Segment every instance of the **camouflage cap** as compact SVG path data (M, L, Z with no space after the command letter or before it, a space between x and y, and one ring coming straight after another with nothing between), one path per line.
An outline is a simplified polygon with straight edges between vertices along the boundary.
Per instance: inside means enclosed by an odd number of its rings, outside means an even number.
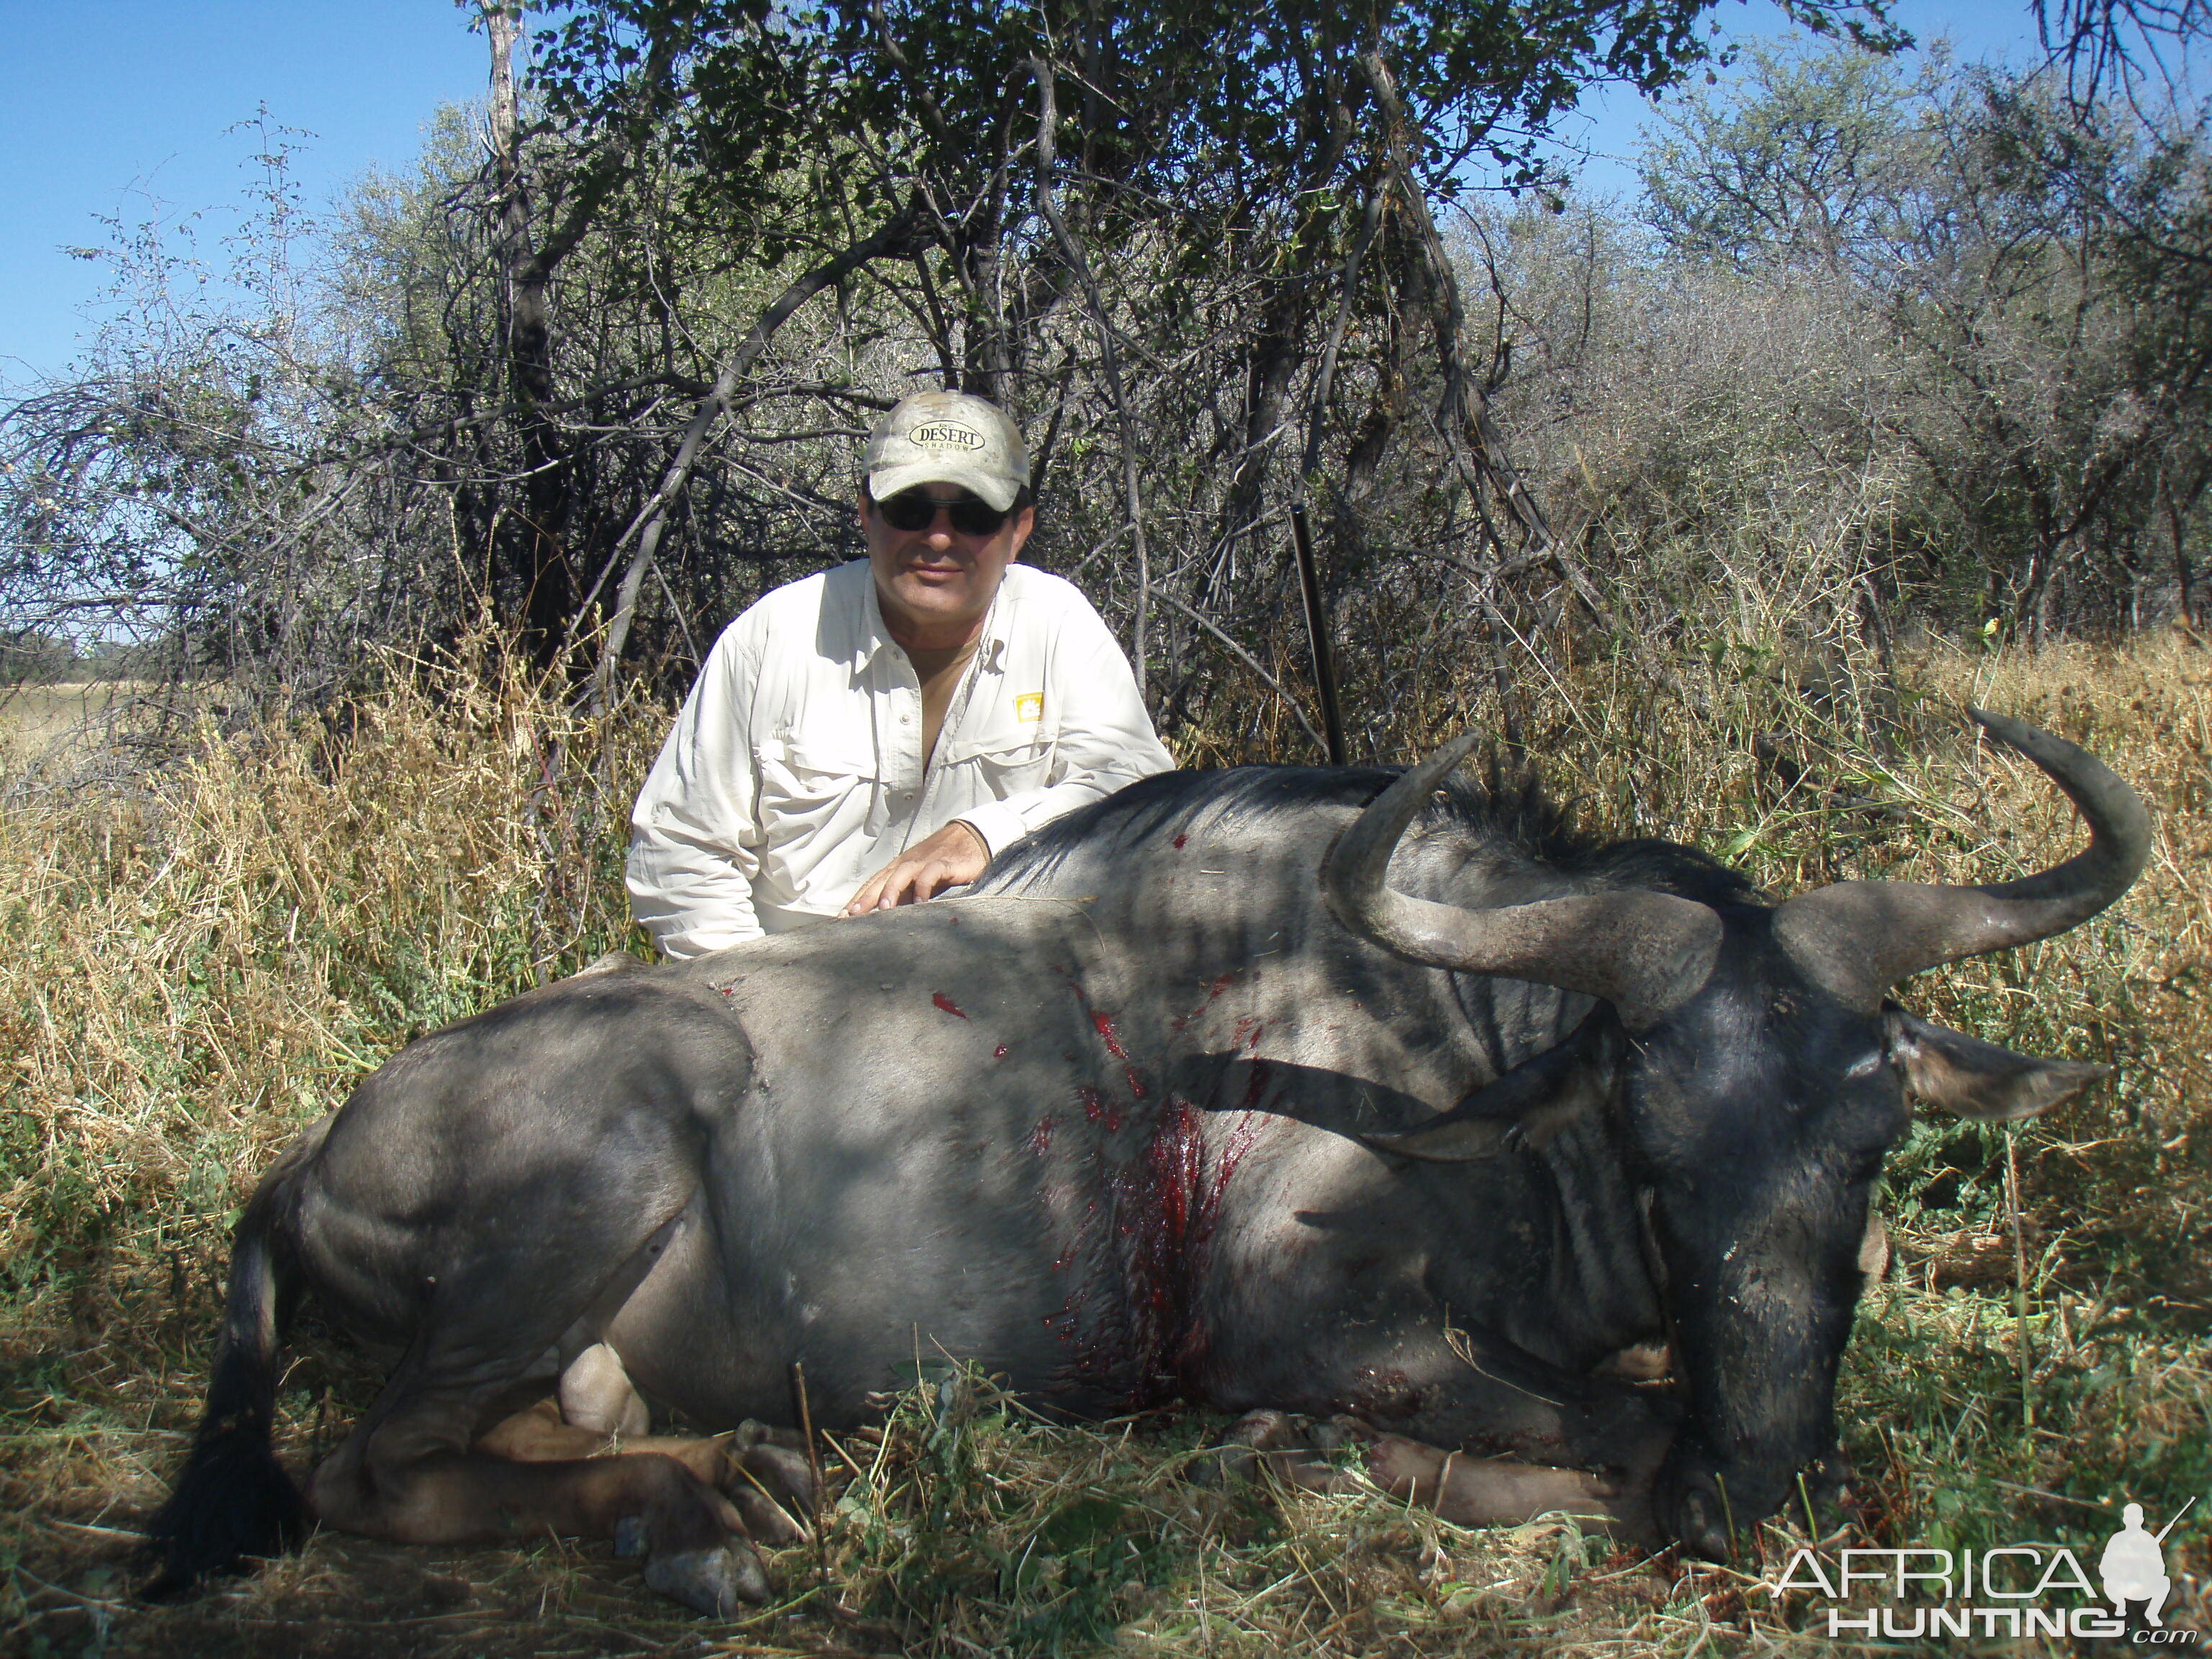
M1008 510L1030 479L1030 457L1021 434L1009 416L985 399L957 392L939 391L918 393L900 402L873 429L866 453L864 471L870 495L878 501L921 483L945 483L964 489L1000 511Z

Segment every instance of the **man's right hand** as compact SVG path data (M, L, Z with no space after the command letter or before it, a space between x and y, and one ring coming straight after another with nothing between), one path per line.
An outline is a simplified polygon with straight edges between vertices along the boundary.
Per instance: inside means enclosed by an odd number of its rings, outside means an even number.
M989 862L989 851L978 832L956 819L908 849L863 884L842 914L848 917L926 901L947 888L963 884L981 877Z

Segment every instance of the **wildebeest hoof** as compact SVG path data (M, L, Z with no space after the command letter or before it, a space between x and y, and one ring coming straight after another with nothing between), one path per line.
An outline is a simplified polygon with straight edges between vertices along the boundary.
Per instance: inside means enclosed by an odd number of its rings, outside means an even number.
M1709 1560L1726 1561L1733 1553L1729 1535L1723 1517L1705 1493L1690 1493L1678 1510L1679 1522L1675 1529L1678 1540L1686 1553Z
M1226 1432L1209 1455L1200 1457L1190 1466L1189 1479L1200 1486L1217 1487L1229 1482L1249 1479L1256 1473L1263 1454L1301 1443L1297 1421L1289 1413L1276 1410L1263 1409L1249 1412Z
M764 1440L735 1451L738 1462L771 1497L788 1505L796 1514L811 1515L817 1504L812 1472L807 1459L799 1452Z
M1257 1479L1264 1471L1297 1488L1325 1492L1348 1489L1352 1479L1316 1453L1316 1443L1327 1430L1303 1417L1272 1409L1249 1413L1226 1434L1210 1456L1194 1463L1190 1476L1197 1485L1212 1486ZM1342 1436L1328 1435L1331 1447L1342 1443Z
M648 1587L704 1614L724 1618L734 1616L744 1603L765 1601L770 1592L765 1572L749 1546L736 1544L655 1556L648 1561L642 1574Z
M1299 1423L1291 1414L1278 1410L1261 1409L1249 1413L1224 1436L1224 1443L1248 1447L1256 1451L1273 1450L1300 1443Z
M617 1520L613 1534L613 1549L617 1558L628 1559L645 1557L649 1547L647 1522L642 1516L627 1516Z
M805 1459L789 1449L764 1443L746 1446L734 1434L724 1443L725 1471L714 1484L741 1516L745 1535L778 1548L811 1540L811 1534L804 1521L816 1513L812 1474Z
M775 1547L787 1547L810 1541L811 1534L778 1504L747 1482L742 1474L738 1474L725 1490L725 1496L740 1519L744 1536Z
M1346 1414L1340 1414L1314 1426L1307 1437L1309 1443L1316 1449L1326 1452L1336 1451L1348 1445L1370 1443L1378 1438L1380 1431L1366 1422Z
M765 1443L799 1452L803 1455L807 1449L805 1437L799 1431L774 1425L752 1419L745 1419L731 1432L732 1443L741 1449Z
M1686 1554L1714 1561L1726 1561L1733 1553L1726 1510L1717 1492L1693 1485L1657 1499L1654 1505L1662 1531L1674 1540Z

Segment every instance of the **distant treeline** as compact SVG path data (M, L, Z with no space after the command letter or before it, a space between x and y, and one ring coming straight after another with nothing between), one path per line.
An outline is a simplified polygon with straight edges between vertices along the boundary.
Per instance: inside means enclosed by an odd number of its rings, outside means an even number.
M47 684L67 682L131 678L145 671L148 655L141 648L127 645L94 646L84 650L70 641L33 631L0 629L0 685Z
M1043 520L1031 556L1079 580L1118 627L1166 734L1219 757L1312 752L1288 514L1311 511L1358 749L1416 686L1515 684L1594 651L1663 673L1668 653L1746 647L1782 665L1885 655L1913 629L2027 641L2201 619L2212 459L2212 199L2203 115L2134 78L1996 70L1907 54L1881 20L1843 3L1796 8L1832 39L1757 48L1707 86L1706 0L1635 8L1559 0L1484 23L1440 3L1355 21L1327 5L766 9L706 1L483 8L494 68L484 106L445 113L411 173L367 180L322 224L301 212L282 131L263 128L263 182L217 272L161 227L115 227L116 319L82 362L0 414L0 622L24 639L140 639L177 671L317 705L359 684L377 646L434 650L488 619L589 702L640 674L677 690L726 620L770 584L854 555L854 458L875 415L912 389L952 383L1002 400L1031 434ZM1547 173L1527 140L1605 77L1670 91L1637 201L1591 201Z

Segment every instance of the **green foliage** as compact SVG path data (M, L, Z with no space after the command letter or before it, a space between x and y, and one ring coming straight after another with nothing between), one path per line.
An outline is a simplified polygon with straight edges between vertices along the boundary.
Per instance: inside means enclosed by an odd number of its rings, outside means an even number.
M1018 1650L1054 1655L1085 1651L1191 1569L1194 1542L1177 1514L1174 1486L1160 1482L1159 1460L1194 1453L1203 1425L1187 1421L1145 1449L1104 1461L1081 1478L1039 1486L1036 1468L1093 1450L1021 1407L970 1367L948 1368L896 1397L873 1441L876 1455L838 1500L840 1573L852 1583L848 1596L868 1616L929 1631L956 1627L967 1607L994 1607ZM1247 1540L1274 1531L1272 1516L1248 1493L1221 1523Z
M1773 43L1757 43L1747 52L1747 65L1726 89L1692 87L1661 109L1662 131L1645 149L1641 167L1646 219L1668 248L1692 258L1718 259L1741 270L1809 264L1863 270L1910 231L1933 184L1940 145L1931 130L1948 65L1939 58L1910 68L1903 61L1848 51L1798 52Z
M38 629L0 629L0 686L46 683L63 678L77 662L74 643Z
M1030 58L1079 82L1084 96L1063 103L1061 146L1093 179L1143 191L1187 191L1223 171L1248 187L1307 173L1309 149L1330 122L1363 124L1371 112L1358 58L1380 52L1407 99L1429 188L1447 197L1464 186L1463 163L1477 153L1511 171L1526 169L1537 134L1595 80L1624 80L1646 92L1676 82L1714 50L1696 27L1711 0L1677 0L1631 8L1576 0L1506 8L1396 3L1359 18L1315 3L1260 9L1221 1L1194 6L820 5L776 15L750 0L673 6L647 0L563 0L539 39L538 76L552 112L591 129L678 108L687 154L702 170L696 186L740 213L758 204L761 185L797 155L830 150L825 135L866 134L892 166L871 170L857 182L854 206L887 211L902 173L929 180L951 210L988 191L993 167L1005 167L1009 100L1019 97ZM1855 6L1803 6L1808 21L1870 28ZM662 79L641 89L635 71L657 64ZM1870 37L1895 40L1875 18Z
M1977 609L2033 640L2046 635L2061 592L2081 611L2137 623L2144 587L2170 591L2185 617L2197 604L2191 518L2212 480L2203 435L2212 408L2212 336L2203 297L2212 267L2211 163L2199 119L2144 117L2125 104L2083 108L2062 103L2048 79L1932 63L1917 75L1850 53L1758 49L1736 84L1687 96L1645 157L1646 217L1673 255L1731 268L1770 289L1795 273L1827 288L1833 310L1889 362L1890 407L1852 421L1870 445L1896 444L1934 522L1905 566L1950 621L1972 624Z

